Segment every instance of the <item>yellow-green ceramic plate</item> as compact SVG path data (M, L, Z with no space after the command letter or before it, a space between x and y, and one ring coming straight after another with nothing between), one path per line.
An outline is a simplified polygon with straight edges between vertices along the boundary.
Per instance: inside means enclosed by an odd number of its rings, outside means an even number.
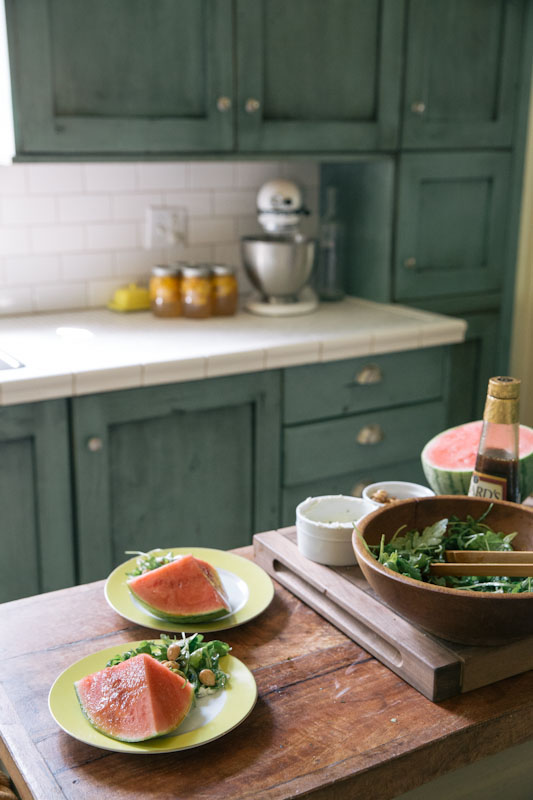
M210 632L228 629L249 621L265 610L272 600L274 593L273 581L262 568L247 559L227 551L197 547L164 548L151 551L157 554L163 554L171 552L175 555L190 554L207 562L216 568L227 592L232 611L222 617L203 623L174 623L151 614L138 603L129 590L127 584L128 573L135 569L137 557L133 557L116 568L109 576L105 585L105 596L109 604L115 611L128 620L145 627L160 631L181 632L191 633L198 632Z
M219 662L220 666L229 676L226 688L213 695L199 699L193 709L175 732L143 742L129 743L119 741L102 734L92 727L83 714L74 689L74 682L87 675L103 669L109 659L121 652L139 646L141 642L127 642L122 646L116 645L87 656L76 662L59 675L49 692L49 709L57 724L66 732L76 739L90 745L115 752L142 754L167 753L192 748L209 742L229 732L244 720L254 707L258 695L254 676L243 663L231 655L224 656Z

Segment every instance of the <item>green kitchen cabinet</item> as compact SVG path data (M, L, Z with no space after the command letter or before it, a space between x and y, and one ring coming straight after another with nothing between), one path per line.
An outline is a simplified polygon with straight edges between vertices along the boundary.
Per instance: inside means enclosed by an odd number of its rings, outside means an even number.
M75 583L75 569L70 484L70 464L67 419L67 400L50 400L0 408L0 498L1 518L0 533L2 552L0 560L0 602L70 586Z
M476 151L472 152L415 153L400 156L396 221L396 247L394 263L394 299L402 301L424 297L475 294L497 290L502 286L506 238L506 225L511 158L506 152Z
M80 156L123 157L173 156L208 153L312 153L391 149L398 144L405 0L243 0L91 0L6 0L7 24L12 81L17 156L32 158Z
M410 0L407 27L407 46L402 135L402 149L511 147L515 119L517 79L522 44L524 3L520 0Z
M402 0L241 0L237 0L238 152L292 152L323 153L390 149L396 146L398 137L404 8Z
M232 0L90 0L6 0L8 38L12 80L17 155L96 155L113 156L168 154L183 151L208 152L232 150L234 141L232 112L227 105L233 94L232 37Z
M105 577L113 567L126 559L125 551L175 546L209 546L224 549L250 544L255 531L276 527L279 517L280 373L272 371L121 391L75 398L72 402L75 483L80 580L84 582Z

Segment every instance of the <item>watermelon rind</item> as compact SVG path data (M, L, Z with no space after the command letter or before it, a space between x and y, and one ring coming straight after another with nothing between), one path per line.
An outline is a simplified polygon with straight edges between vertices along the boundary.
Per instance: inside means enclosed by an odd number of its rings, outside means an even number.
M188 681L183 681L183 689L189 687L189 701L188 705L180 710L180 717L178 721L173 723L167 727L156 730L152 735L134 736L130 736L120 735L102 727L97 722L88 711L86 706L81 697L79 692L78 685L81 681L76 681L74 684L75 693L81 710L84 716L92 727L100 733L115 740L129 743L142 742L161 737L175 730L188 715L194 703L194 692L191 685ZM150 655L145 657L152 658ZM114 667L109 668L114 670Z
M421 452L422 467L428 484L436 494L455 495L467 495L469 490L472 470L445 468L439 467L430 461L427 454L437 440L443 437L450 432L458 430L465 426L459 425L441 432L428 441ZM519 483L522 501L533 492L533 450L530 452L522 455L519 460ZM527 430L533 432L528 426L520 425L520 430Z
M147 603L138 596L130 586L129 588L137 603L154 616L160 619L171 622L196 623L200 623L217 619L228 614L228 610L224 607L202 614L188 615L175 615L154 607Z

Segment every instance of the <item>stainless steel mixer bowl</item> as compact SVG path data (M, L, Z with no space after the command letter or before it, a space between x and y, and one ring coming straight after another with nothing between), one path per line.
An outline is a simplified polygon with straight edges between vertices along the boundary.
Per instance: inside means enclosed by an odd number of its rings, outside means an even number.
M300 291L306 284L311 276L315 252L315 240L296 233L294 236L278 235L248 236L241 239L241 249L244 266L251 283L260 291L265 301L273 303L284 303L295 302Z

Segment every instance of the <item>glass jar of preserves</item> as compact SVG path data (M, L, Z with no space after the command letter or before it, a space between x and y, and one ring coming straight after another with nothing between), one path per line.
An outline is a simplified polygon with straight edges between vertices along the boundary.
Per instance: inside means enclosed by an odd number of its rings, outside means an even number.
M238 285L235 270L231 267L224 265L213 265L211 269L212 279L212 300L213 314L219 316L232 315L236 312L238 303Z
M211 277L210 268L203 266L187 266L182 269L181 274L181 304L183 316L193 318L205 318L210 316L212 311L211 284Z
M149 285L150 307L153 314L159 317L175 317L180 315L181 311L180 271L177 267L164 265L157 265L153 267Z

